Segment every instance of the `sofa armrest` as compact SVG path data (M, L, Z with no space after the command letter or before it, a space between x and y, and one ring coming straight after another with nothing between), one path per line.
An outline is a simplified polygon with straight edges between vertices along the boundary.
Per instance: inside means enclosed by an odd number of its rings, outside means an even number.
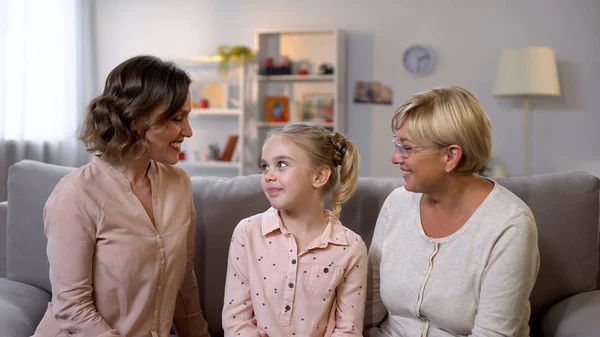
M0 278L0 329L2 337L18 337L31 336L34 332L46 311L48 307L48 303L51 299L51 294L36 287L4 278Z
M555 304L545 313L541 323L541 328L544 336L563 337L570 336L587 337L598 336L600 329L600 290L576 294Z
M7 241L6 243L7 235L7 213L8 205L6 201L0 203L0 277L6 277L7 273L6 266L7 268Z

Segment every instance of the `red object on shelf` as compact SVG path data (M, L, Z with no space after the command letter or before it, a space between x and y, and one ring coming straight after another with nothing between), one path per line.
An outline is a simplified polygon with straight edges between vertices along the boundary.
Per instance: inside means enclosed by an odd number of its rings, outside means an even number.
M200 102L200 107L204 109L209 108L209 101L206 99L201 99Z
M186 159L186 153L182 151L183 152L179 152L179 160L182 161Z
M273 58L267 58L266 61L266 67L272 67L274 66L274 62Z
M309 73L307 69L302 69L298 70L298 75L308 75Z

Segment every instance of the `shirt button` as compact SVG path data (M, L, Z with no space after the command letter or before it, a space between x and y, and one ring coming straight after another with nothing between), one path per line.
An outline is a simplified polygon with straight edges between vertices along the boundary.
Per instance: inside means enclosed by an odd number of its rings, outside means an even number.
M158 289L160 290L161 289L161 285L158 285L157 288Z
M157 316L159 312L158 310L155 310L154 313L155 316Z
M160 263L162 265L164 265L164 260L161 260Z
M161 235L160 234L156 234L155 237L156 239L160 239L161 237Z
M291 262L292 264L296 264L297 262L294 258Z
M289 288L293 288L294 286L294 284L292 283L290 283L288 284Z
M288 305L286 305L285 310L287 311L291 310L291 307Z

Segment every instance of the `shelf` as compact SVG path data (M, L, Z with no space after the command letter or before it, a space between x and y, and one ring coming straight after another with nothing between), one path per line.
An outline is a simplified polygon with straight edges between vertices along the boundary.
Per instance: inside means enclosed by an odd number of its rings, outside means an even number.
M217 55L214 55L210 56L199 56L187 58L175 59L171 60L181 66L185 67L197 65L202 64L217 64L221 62L222 58Z
M242 112L240 108L232 109L213 109L209 108L205 109L197 108L196 109L192 109L190 116L240 116Z
M184 169L187 168L226 168L237 169L240 167L240 163L238 162L214 161L183 161L176 164Z
M277 128L284 127L306 117L305 109L310 109L310 114L316 118L305 122L321 126L330 131L344 133L346 123L347 67L346 60L347 52L345 31L337 29L333 30L310 30L258 31L255 34L256 61L252 69L254 109L254 114L248 119L250 140L249 157L245 161L248 165L248 172L255 167L251 163L256 163L261 156L261 149L266 137ZM288 96L288 120L284 122L269 122L267 110L269 106L267 98L271 96ZM310 72L307 76L297 74L298 63L292 69L288 74L277 74L277 70L284 73L280 68L267 73L265 66L271 64L270 59L279 64L277 58L283 54L293 63L306 62ZM309 99L316 103L321 94L333 98L333 110L330 106L305 104ZM333 66L333 74L322 74L320 70L323 63Z
M256 34L261 35L288 35L309 34L330 34L332 35L336 33L336 30L270 30L266 29L268 30L258 30L257 29Z
M285 126L286 125L293 122L257 122L257 126L263 128L268 128L272 127L272 128ZM306 121L313 124L320 125L326 127L334 127L334 123L333 122L315 121Z
M259 81L272 82L334 82L334 75L269 75L271 76L265 75L260 75L258 78Z

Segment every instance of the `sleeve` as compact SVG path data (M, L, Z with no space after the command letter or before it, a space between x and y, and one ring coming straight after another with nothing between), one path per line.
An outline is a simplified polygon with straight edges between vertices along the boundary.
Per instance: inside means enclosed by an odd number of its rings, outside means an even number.
M187 261L184 279L177 296L173 320L174 320L176 330L181 337L209 337L208 325L202 314L199 297L199 290L197 281L194 270L195 241L196 227L196 213L193 201L193 196L190 196L191 210L190 224L188 229L187 246Z
M50 267L50 278L52 289L52 300L54 317L61 330L70 331L73 336L84 337L103 337L122 336L119 331L111 328L97 310L92 296L93 292L93 260L96 244L96 227L100 212L92 216L93 211L84 207L81 196L76 187L69 181L62 181L57 186L45 205L44 212L44 225L47 238L47 251Z
M248 274L247 247L245 234L241 222L234 231L230 245L225 290L223 311L222 312L222 321L225 337L243 336L252 337L259 337L260 333L257 327L252 304Z
M537 231L534 219L526 214L512 220L498 238L493 246L482 277L479 304L471 337L496 336L517 336L524 320L528 319L530 314L529 297L534 285L539 268L539 252L537 242Z
M386 230L389 225L389 208L392 200L389 196L384 203L380 212L375 226L373 238L369 249L368 260L367 296L366 300L365 319L365 330L371 327L379 325L385 318L387 314L387 310L382 301L380 295L380 265L382 257L382 249Z
M363 325L365 309L365 302L367 286L367 267L368 263L367 250L366 246L362 238L358 243L347 266L343 281L336 289L336 297L335 326L332 337L355 336L362 337Z

